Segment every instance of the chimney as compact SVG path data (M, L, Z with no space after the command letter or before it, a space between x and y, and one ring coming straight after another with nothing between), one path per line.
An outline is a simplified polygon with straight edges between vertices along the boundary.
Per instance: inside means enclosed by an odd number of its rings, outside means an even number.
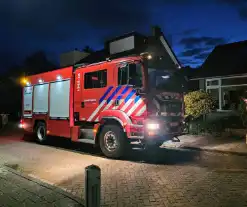
M161 30L161 28L157 26L152 26L152 35L155 37L160 37L162 33Z

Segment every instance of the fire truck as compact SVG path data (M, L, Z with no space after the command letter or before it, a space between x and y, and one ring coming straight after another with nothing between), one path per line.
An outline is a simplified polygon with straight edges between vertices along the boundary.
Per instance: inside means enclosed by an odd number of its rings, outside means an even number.
M120 158L133 143L142 146L159 146L166 141L178 141L177 136L181 135L183 126L184 114L184 104L183 99L184 87L183 79L178 74L180 65L160 29L155 28L152 36L147 37L136 33L130 33L107 42L104 50L106 55L100 62L95 61L90 55L78 64L55 70L26 77L26 84L23 88L23 113L20 125L26 133L34 133L38 142L45 143L50 135L67 138L75 142L87 143L99 146L105 156L113 158Z

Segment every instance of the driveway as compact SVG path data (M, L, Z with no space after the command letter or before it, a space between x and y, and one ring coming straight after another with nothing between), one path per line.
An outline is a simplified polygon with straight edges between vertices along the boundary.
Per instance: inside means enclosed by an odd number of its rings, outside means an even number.
M163 149L147 153L140 151L132 151L122 160L112 160L103 157L99 150L95 149L90 146L78 144L72 144L66 140L57 139L52 141L49 145L40 145L33 142L23 141L21 132L13 128L0 136L0 164L17 165L19 170L37 178L65 189L78 197L83 197L84 183L84 168L89 165L93 164L97 165L101 168L102 176L102 206L210 206L247 206L247 161L246 157L184 150L185 151Z

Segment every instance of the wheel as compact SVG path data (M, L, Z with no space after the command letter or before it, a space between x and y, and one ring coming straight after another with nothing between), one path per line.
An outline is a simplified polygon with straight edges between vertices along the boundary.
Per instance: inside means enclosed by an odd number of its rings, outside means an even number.
M45 143L47 140L46 127L45 123L41 122L38 122L37 126L36 127L36 131L35 129L36 133L36 138L39 143Z
M122 129L122 128L116 125L107 125L103 127L103 128L99 138L100 138L99 143L100 143L100 147L104 155L111 158L118 158L122 156L127 143L126 142L125 138L126 138Z

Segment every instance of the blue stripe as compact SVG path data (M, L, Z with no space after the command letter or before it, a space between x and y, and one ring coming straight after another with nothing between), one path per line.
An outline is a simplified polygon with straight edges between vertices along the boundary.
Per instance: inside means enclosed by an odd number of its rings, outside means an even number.
M112 90L113 86L110 86L105 93L99 100L99 103L101 103L106 97L110 92Z
M137 103L139 101L140 97L141 96L136 96L135 101L133 102Z
M118 92L121 88L123 86L118 86L112 93L108 99L107 98L107 103L109 103Z
M132 90L125 99L125 103L137 92L134 90Z
M117 98L117 100L120 100L124 94L128 91L129 87L130 86L126 86L125 88Z

